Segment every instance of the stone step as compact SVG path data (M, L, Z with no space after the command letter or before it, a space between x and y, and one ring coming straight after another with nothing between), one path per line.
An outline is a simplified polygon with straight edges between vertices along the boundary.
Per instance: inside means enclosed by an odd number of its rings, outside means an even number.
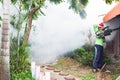
M49 65L39 66L41 65L36 65L35 62L31 62L31 67L32 77L36 79L34 80L76 80L78 79L74 79L76 78L72 76L67 73L61 71L57 69L54 69L53 66Z

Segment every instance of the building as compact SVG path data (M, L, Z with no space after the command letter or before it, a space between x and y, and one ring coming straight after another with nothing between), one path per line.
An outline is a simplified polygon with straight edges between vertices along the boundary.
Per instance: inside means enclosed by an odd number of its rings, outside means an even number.
M113 31L110 36L107 36L106 39L107 40L106 45L106 49L105 49L107 54L109 54L111 59L112 59L113 62L117 62L120 63L120 28L119 30ZM109 11L104 17L103 20L105 24L105 26L109 26L111 30L112 29L119 28L120 26L120 1L119 4L118 2L116 6L114 6L114 8Z

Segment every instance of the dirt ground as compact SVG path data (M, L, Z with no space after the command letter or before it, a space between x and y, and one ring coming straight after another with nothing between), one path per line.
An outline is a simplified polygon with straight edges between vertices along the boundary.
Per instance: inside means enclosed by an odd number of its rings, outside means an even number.
M58 69L59 70L67 73L73 76L74 76L79 80L97 80L97 78L103 78L100 80L116 80L116 79L119 75L117 68L119 68L120 70L120 66L118 65L117 64L118 67L115 66L117 65L108 65L105 67L107 68L102 71L104 72L100 72L94 73L92 72L92 68L88 66L84 66L79 63L68 57L64 58L61 58L58 60L57 61L55 64L50 64L55 68L53 69ZM115 72L114 74L113 76L113 72Z

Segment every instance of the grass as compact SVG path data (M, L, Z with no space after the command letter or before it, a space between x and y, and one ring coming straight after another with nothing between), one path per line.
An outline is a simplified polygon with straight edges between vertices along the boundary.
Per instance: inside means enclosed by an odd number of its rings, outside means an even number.
M60 58L57 63L57 64L54 65L54 68L61 70L70 74L80 79L82 79L80 78L86 74L90 74L88 73L91 72L90 68L89 67L85 67L73 59L68 57L63 57L65 58Z
M53 67L62 71L70 74L74 76L80 80L96 80L96 76L97 74L92 72L91 67L87 66L86 67L79 63L75 60L69 57L62 57L64 58L59 58L57 62ZM112 72L111 75L112 79L110 80L115 80L119 75L120 74L116 71Z
M97 77L93 76L93 74L87 74L83 76L82 75L82 80L96 80L96 78Z

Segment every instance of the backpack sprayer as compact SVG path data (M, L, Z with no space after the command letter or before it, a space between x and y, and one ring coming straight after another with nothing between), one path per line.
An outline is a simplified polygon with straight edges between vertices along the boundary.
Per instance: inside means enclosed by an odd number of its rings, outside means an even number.
M105 27L102 31L97 31L96 34L97 37L102 37L111 35L111 34L113 31L120 30L120 27L113 29L109 29L109 26Z

